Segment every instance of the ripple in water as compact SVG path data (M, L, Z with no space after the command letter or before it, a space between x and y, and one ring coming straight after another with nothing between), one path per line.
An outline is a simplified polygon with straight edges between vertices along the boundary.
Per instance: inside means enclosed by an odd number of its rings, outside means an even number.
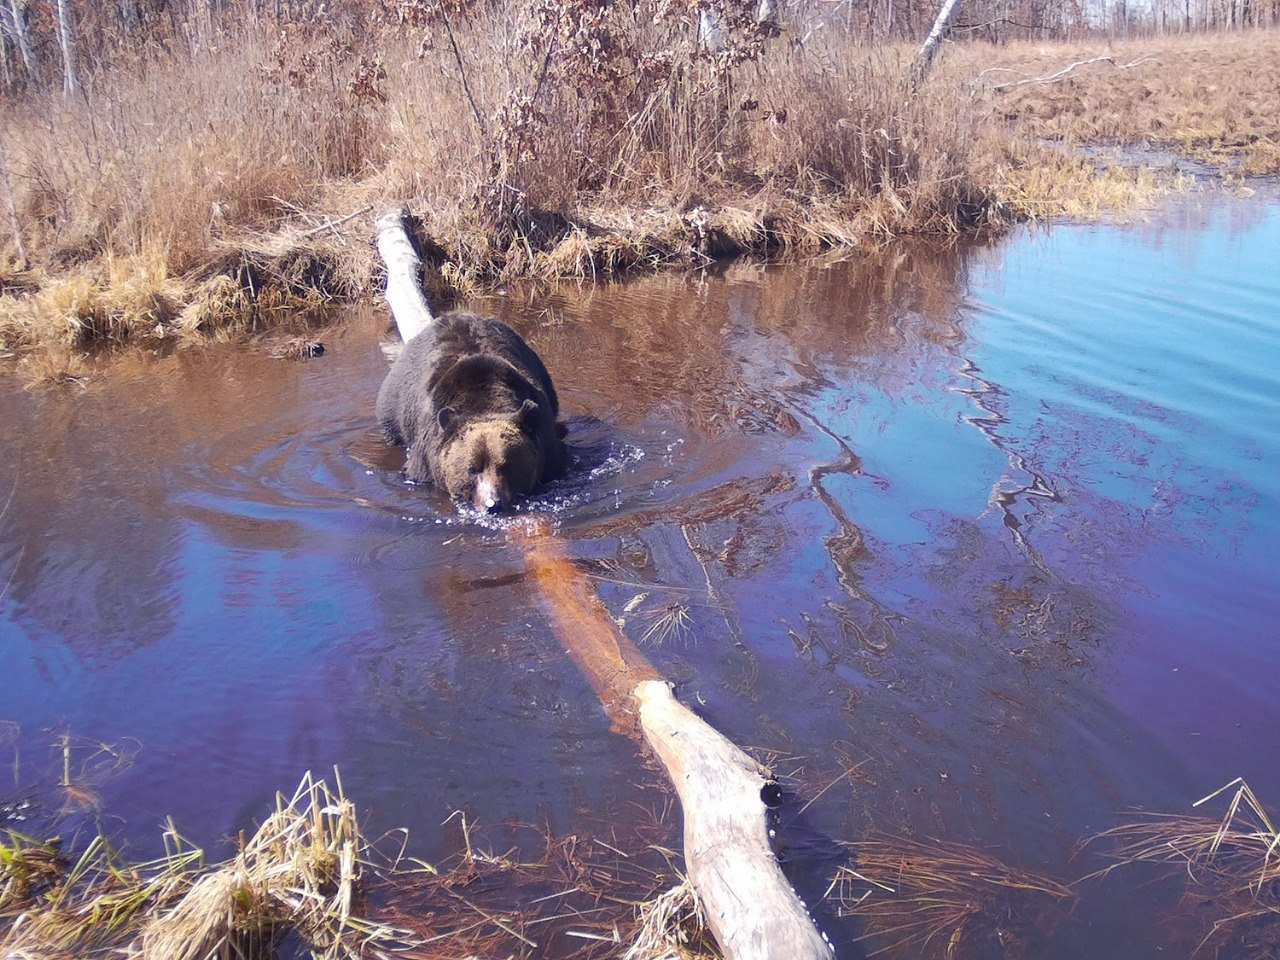
M551 514L558 523L567 517L620 509L627 502L640 496L649 485L644 483L609 483L614 479L636 473L639 465L647 459L646 449L597 418L582 416L567 419L570 465L566 475L546 485L536 494L515 503L506 514L486 515L468 504L448 502L442 494L428 486L399 477L401 487L425 494L422 502L428 513L403 513L400 519L412 523L431 523L445 526L466 525L504 533L528 514ZM680 444L678 440L665 445L666 461ZM670 481L656 480L659 484Z

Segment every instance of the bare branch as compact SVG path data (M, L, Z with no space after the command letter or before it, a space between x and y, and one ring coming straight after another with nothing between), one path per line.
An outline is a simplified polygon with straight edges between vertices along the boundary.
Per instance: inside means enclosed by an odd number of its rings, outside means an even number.
M474 98L468 82L467 72L454 36L448 16L443 21L455 61L458 68L462 86L471 108L481 136L487 140L488 135L486 124Z
M1096 63L1105 62L1112 64L1117 70L1126 70L1146 63L1154 61L1158 58L1147 56L1126 64L1117 64L1114 57L1108 55L1096 57L1075 62L1053 74L995 85L991 88L994 92L998 92L1026 85L1045 85L1063 81L1075 70L1080 67Z

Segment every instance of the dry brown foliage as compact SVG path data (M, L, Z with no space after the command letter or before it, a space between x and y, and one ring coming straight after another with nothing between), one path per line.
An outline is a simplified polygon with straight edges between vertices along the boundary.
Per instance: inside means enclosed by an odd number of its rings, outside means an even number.
M7 217L0 229L0 341L10 349L32 344L75 346L273 324L271 309L359 293L374 274L365 215L326 228L356 210L406 202L423 217L432 259L449 285L461 289L516 274L583 275L783 246L807 249L907 231L955 231L992 218L993 198L972 161L977 122L963 95L941 83L909 100L902 86L909 50L864 49L832 33L802 43L752 30L725 51L711 56L696 43L694 4L660 3L641 18L625 4L557 2L462 4L448 23L429 17L354 31L337 23L225 36L215 48L164 47L104 69L77 99L32 95L6 106L0 128L29 269L20 271Z
M1036 137L1114 138L1150 135L1213 154L1240 140L1250 169L1271 169L1277 58L1270 35L1179 40L1203 69L1085 73L1067 83L992 93L982 71L994 65L1029 72L1059 67L1077 52L1064 46L952 46L934 78L914 97L904 87L913 47L862 44L846 30L754 27L745 2L727 4L736 40L714 55L697 43L697 3L651 0L638 5L592 0L415 2L394 7L402 16L364 22L316 19L276 32L247 26L204 45L160 44L104 64L77 98L30 92L3 107L0 133L16 217L24 258L7 215L0 219L0 351L272 329L297 309L370 291L376 267L368 241L372 211L405 203L419 216L433 283L445 295L465 295L512 276L581 277L749 252L811 251L900 234L972 230L1022 216L1087 214L1151 191L1149 177L1095 170L1089 161L1038 145ZM1027 136L1011 140L1003 116L1018 118ZM1217 85L1207 99L1194 84L1212 75Z
M1027 135L1064 141L1069 144L1102 143L1157 147L1179 151L1244 174L1269 175L1280 171L1280 32L1251 31L1184 37L1068 45L1019 43L998 48L974 45L961 54L971 72L988 71L983 78L985 86L1020 84L989 93L991 106ZM1106 56L1113 58L1082 65L1055 83L1029 83L1024 81L1053 75L1072 64Z

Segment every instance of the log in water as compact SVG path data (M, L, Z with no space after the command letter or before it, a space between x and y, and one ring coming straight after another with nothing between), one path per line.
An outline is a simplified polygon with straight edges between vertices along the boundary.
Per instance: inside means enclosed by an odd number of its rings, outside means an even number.
M529 567L546 600L556 632L602 702L617 732L635 732L634 722L664 766L681 799L684 816L685 859L689 878L702 903L712 931L727 960L818 960L831 952L780 868L769 841L767 791L774 785L755 761L673 698L672 690L643 655L616 626L590 584L571 561L547 518L536 517L514 528L512 538L524 547ZM421 333L434 320L421 291L421 263L407 233L404 213L390 212L379 219L377 244L388 269L387 300L402 336L406 340Z
M728 960L806 960L828 956L829 948L782 872L770 845L767 793L775 785L758 763L676 700L670 686L617 627L586 578L571 561L545 518L537 518L513 530L513 538L524 547L531 571L549 607L556 632L605 705L616 730L639 732L661 762L679 795L684 814L684 852L688 876L702 902L712 932Z

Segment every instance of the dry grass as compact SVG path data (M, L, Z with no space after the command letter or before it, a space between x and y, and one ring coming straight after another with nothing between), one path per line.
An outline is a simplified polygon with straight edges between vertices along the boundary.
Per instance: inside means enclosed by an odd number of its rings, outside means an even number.
M278 795L275 809L228 862L207 866L204 852L183 839L171 821L165 826L163 855L145 863L132 862L103 835L94 836L79 854L70 854L59 840L41 840L9 830L0 841L0 956L22 960L103 960L112 956L153 960L269 960L289 933L317 960L354 960L360 958L431 960L538 955L554 942L554 954L575 960L713 960L717 956L691 888L671 865L678 855L660 843L668 831L665 812L637 818L634 830L597 837L543 833L541 854L522 858L515 847L496 853L461 812L444 821L461 827L461 851L437 868L406 855L408 838L399 830L373 843L362 833L354 807L341 790L307 775L292 796Z
M573 79L559 76L540 93L540 120L498 186L518 199L496 214L483 199L493 182L492 159L447 54L433 47L419 60L417 37L378 32L351 36L337 29L294 34L282 45L252 34L227 36L214 53L166 49L104 71L80 99L47 98L6 104L1 130L30 267L19 271L13 238L0 235L0 345L76 345L273 325L272 309L360 293L374 274L367 215L341 219L366 208L406 202L421 216L437 283L464 294L510 275L587 276L748 251L793 247L808 250L910 231L957 231L988 221L994 198L973 162L982 124L961 90L942 82L909 100L902 85L909 50L863 48L832 35L801 46L776 40L761 61L722 73L692 59L666 80L602 111L600 96L581 97ZM471 87L486 116L530 86L538 66L523 58L499 12L458 28ZM371 94L351 81L373 57L386 69ZM630 42L646 50L666 41L641 23Z
M396 926L413 930L420 946L404 955L417 960L460 960L482 956L504 957L553 955L575 960L714 960L718 955L690 885L671 865L678 855L657 841L667 831L660 816L639 820L624 838L611 829L607 837L542 833L542 849L533 856L521 856L516 848L495 852L460 812L449 818L461 826L463 851L434 870L403 872L397 876L395 904L383 915Z
M1088 215L1151 191L1150 177L1110 171L1036 144L1036 138L1152 140L1214 156L1238 150L1250 170L1276 170L1274 108L1280 74L1273 35L1196 38L1123 48L1116 57L1155 55L1158 62L1126 71L1092 67L1066 83L991 92L989 67L1048 72L1086 51L1060 46L951 46L937 75L914 97L903 86L912 51L909 46L867 46L838 30L787 33L767 44L759 60L719 68L698 57L687 36L641 20L622 23L627 82L555 68L539 83L540 58L521 46L518 8L483 3L455 31L478 121L447 46L389 26L332 25L291 28L282 39L265 32L228 33L215 48L167 44L102 68L80 98L32 97L3 105L0 132L28 263L21 264L6 215L0 227L0 349L83 348L105 342L238 334L288 323L303 308L372 291L377 267L368 243L372 212L403 202L419 215L433 294L447 300L517 276L586 277L745 253L811 252L899 234L971 231L1023 216ZM657 80L636 65L669 55L675 59ZM513 127L510 107L524 96L534 108ZM1020 136L1010 139L1004 118L1017 119Z
M333 959L362 956L371 946L389 951L413 945L412 938L391 927L362 919L362 891L371 871L370 846L361 834L353 805L336 789L307 775L291 798L278 795L276 809L230 862L207 869L202 851L181 838L171 822L164 833L165 855L147 863L130 863L101 834L93 839L73 863L63 857L55 842L39 843L10 832L10 844L0 846L0 916L9 926L0 937L0 953L8 957L146 956L150 960L245 960L268 956L285 931L293 931L317 958Z
M884 953L921 958L988 954L1013 957L1023 954L1036 934L1042 935L1058 918L1060 904L1074 899L1074 892L1057 881L1009 866L985 852L960 844L937 840L924 842L900 837L880 836L849 844L856 862L839 870L831 885L840 912L858 916L866 926L865 938L873 943L872 956Z
M993 110L1015 124L1021 134L1073 144L1098 143L1159 147L1179 151L1248 175L1280 174L1280 32L1262 31L1070 45L1019 43L999 48L976 46L964 50L961 57L972 74L1001 67L983 77ZM1114 59L1080 66L1060 82L1045 84L1026 83L994 91L991 87L1051 75L1076 62L1104 56Z
M1104 843L1114 864L1095 876L1103 876L1118 868L1150 863L1186 878L1186 894L1180 913L1193 914L1208 927L1195 952L1211 947L1234 956L1273 956L1280 947L1280 833L1271 816L1246 782L1238 778L1196 803L1197 807L1223 797L1230 798L1221 819L1190 815L1145 815L1091 838L1091 843Z
M666 892L637 906L637 926L631 945L621 960L704 960L718 956L715 946L710 938L700 902L691 884L686 880Z

